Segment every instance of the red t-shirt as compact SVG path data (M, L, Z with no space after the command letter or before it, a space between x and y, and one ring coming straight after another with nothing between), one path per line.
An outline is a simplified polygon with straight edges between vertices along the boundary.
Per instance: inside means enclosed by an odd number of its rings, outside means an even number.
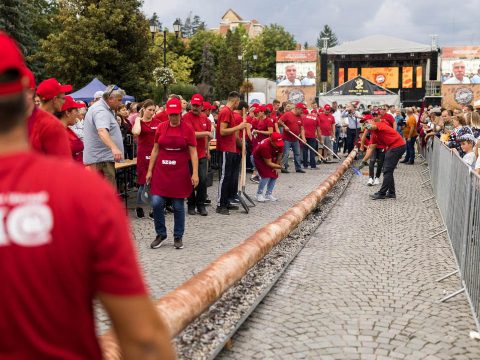
M405 141L399 133L382 120L382 121L374 123L378 129L374 130L370 130L373 135L374 142L371 138L371 144L378 143L384 145L388 150L399 147L405 145Z
M303 117L303 125L305 133L305 137L308 138L316 138L316 129L318 126L317 116L314 114L308 114Z
M152 119L152 120L156 120L160 123L161 123L165 122L169 120L168 117L168 113L167 115L166 111L164 111L157 113Z
M371 144L375 144L377 145L376 148L381 149L385 149L386 145L382 143L381 139L378 138L377 134L372 132L370 135L370 139L367 138L365 142L365 146L369 146Z
M289 128L290 132L294 133L295 135L300 136L302 124L302 117L300 116L296 116L293 112L289 111L281 116L280 120ZM299 140L296 138L287 131L283 130L283 139L292 142Z
M182 121L179 126L172 127L169 122L164 122L159 125L155 134L155 143L157 143L160 136L164 135L173 136L178 136L183 137L185 141L188 146L197 146L197 141L195 136L195 132L190 125L188 125Z
M66 129L55 116L45 111L38 108L35 108L28 120L29 141L32 148L37 151L44 154L64 157L72 159L71 149Z
M83 165L83 156L84 144L82 140L69 128L67 127L66 129L71 149L71 153L74 160L79 162Z
M335 125L335 118L330 114L326 115L328 114L320 113L322 114L318 115L318 120L322 135L323 136L333 136L332 127L332 125Z
M220 132L220 123L228 123L227 128L231 128L235 126L234 112L227 106L226 106L219 112L216 127L216 135L217 139L216 148L219 151L236 153L236 135L237 134L233 133L229 135L222 136Z
M381 120L385 122L393 128L395 121L394 117L388 113L385 113L381 118Z
M97 341L93 313L92 299L99 292L119 296L131 296L146 295L146 290L136 258L124 208L113 188L94 171L88 171L74 161L61 159L48 157L32 152L25 152L0 157L0 272L2 276L0 283L0 359L102 359L101 351Z
M190 111L184 115L182 119L184 122L191 126L194 131L197 132L211 131L211 122L203 112L198 116ZM200 137L196 138L197 144L197 152L199 160L206 157L207 153L206 149L207 143L207 137Z

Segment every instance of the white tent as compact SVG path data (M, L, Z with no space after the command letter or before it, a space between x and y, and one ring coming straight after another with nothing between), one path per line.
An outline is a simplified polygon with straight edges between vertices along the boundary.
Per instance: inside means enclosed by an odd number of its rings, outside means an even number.
M328 49L328 55L350 55L377 54L400 53L431 52L432 50L431 45L428 45L384 35L373 35L360 39L342 43L342 44Z

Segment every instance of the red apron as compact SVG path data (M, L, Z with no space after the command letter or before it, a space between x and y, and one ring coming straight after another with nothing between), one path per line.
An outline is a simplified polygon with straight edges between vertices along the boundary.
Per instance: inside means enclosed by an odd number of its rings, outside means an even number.
M152 176L151 185L151 194L172 198L189 198L193 189L189 165L190 155L188 146L184 138L180 136L168 136L168 131L158 139L159 150Z
M153 119L149 122L141 121L141 131L138 137L137 167L137 183L140 185L144 185L146 181L146 174L148 169L150 158L151 152L153 148L155 135L159 123L158 119Z

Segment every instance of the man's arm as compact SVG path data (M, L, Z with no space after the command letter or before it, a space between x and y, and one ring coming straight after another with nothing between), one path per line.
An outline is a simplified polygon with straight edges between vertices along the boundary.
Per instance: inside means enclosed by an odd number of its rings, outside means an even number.
M377 146L376 144L370 144L368 148L362 161L363 163L367 162L372 155L375 150Z
M123 156L122 152L118 148L111 138L107 129L103 128L98 128L97 131L100 138L105 145L110 148L114 157L114 162L118 162L122 160Z
M159 147L158 143L155 143L151 153L150 158L149 164L146 176L146 182L147 184L150 183L152 177L153 171L154 166L158 156L159 151Z
M243 122L236 126L230 128L226 127L228 126L228 123L224 122L221 122L220 125L220 133L223 137L224 136L230 135L241 129L245 128L247 123L245 123Z
M265 160L266 165L273 169L280 169L283 167L277 163L271 162L273 161L269 158L263 158L264 162Z
M167 327L160 317L151 300L146 295L136 296L121 296L99 293L97 296L105 308L111 320L124 358L127 359L169 359L175 359L175 354L170 342L170 338Z

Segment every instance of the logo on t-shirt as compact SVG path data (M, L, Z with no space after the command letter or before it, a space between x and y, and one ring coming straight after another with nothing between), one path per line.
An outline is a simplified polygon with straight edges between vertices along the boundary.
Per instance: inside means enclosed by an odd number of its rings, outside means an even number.
M31 247L45 245L51 241L51 231L53 227L53 215L50 208L47 204L49 197L48 193L44 192L27 194L21 193L6 193L0 194L0 246L7 246L13 243L20 246Z
M162 164L165 165L176 165L176 160L162 160Z

